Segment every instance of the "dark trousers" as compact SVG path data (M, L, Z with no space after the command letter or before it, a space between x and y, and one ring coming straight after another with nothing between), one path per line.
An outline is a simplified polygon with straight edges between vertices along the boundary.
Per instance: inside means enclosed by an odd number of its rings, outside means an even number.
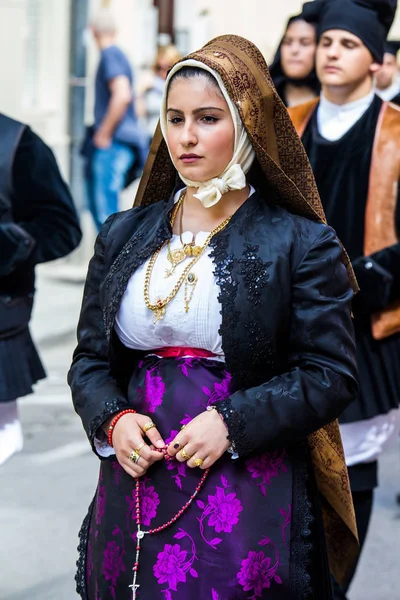
M377 484L377 463L371 463L368 465L361 465L349 468L350 481L358 531L360 547L360 552L357 561L352 570L345 585L341 588L334 580L333 584L334 592L334 600L348 600L347 594L355 574L367 535L372 512L374 489Z

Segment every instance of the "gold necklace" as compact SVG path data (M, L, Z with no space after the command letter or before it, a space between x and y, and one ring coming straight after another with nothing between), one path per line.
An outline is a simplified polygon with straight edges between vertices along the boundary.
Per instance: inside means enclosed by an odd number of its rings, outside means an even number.
M183 212L184 200L186 196L186 190L185 190L178 201L176 210L173 215L171 222L172 227L174 226L176 217L179 209L180 209L180 233L179 231L181 247L171 251L170 239L168 243L167 257L172 266L166 270L165 278L168 278L175 273L176 267L188 257L197 257L201 251L201 247L195 245L195 236L193 235L192 241L188 244L184 243L182 238L183 230Z
M200 253L201 247L195 245L195 236L196 235L192 234L192 240L189 244L185 244L182 239L183 229L183 219L184 201L183 197L182 202L180 217L180 240L185 252L187 257L196 257ZM186 192L185 195L186 197Z
M186 257L184 247L176 249L172 251L170 243L172 241L169 239L167 243L167 257L172 266L171 268L166 270L165 278L170 277L175 271L176 266L182 262ZM182 206L187 191L183 192L176 205L173 213L171 217L171 227L173 228L175 223L176 217L179 210Z
M195 288L197 284L198 278L196 274L191 271L186 278L184 284L184 296L185 308L185 312L188 313L189 309L189 305L191 301L194 294ZM189 294L189 286L192 288Z
M169 241L164 242L160 248L156 250L150 260L146 270L144 289L144 300L146 307L152 311L155 317L154 325L165 316L167 304L174 299L182 285L185 283L185 312L189 311L189 304L193 296L195 286L197 282L197 276L190 271L198 261L214 236L225 228L233 216L231 216L226 219L211 232L206 239L204 244L200 249L200 251L186 267L168 296L164 299L158 298L154 304L150 299L150 284L152 272L157 259L163 248L167 246ZM177 213L178 206L171 217L171 224ZM188 294L188 285L192 286L191 294Z

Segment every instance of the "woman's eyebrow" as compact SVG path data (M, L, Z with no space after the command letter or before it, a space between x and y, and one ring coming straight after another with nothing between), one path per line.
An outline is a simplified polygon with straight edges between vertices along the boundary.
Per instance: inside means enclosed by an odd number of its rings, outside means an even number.
M224 113L224 109L216 107L208 106L210 107L201 107L197 108L192 111L192 114L196 114L203 111L210 110L216 110ZM173 112L180 114L184 114L184 111L183 111L179 109L172 108L168 108L166 113Z

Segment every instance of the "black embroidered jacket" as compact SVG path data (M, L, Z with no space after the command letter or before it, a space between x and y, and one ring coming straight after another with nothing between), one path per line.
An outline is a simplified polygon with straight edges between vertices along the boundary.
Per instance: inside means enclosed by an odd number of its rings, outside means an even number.
M290 213L278 206L269 204L257 191L237 211L226 228L214 237L211 243L222 314L221 334L227 369L232 375L236 392L220 405L232 439L240 456L267 447L281 446L300 440L336 418L356 396L358 387L351 309L352 292L346 270L341 261L341 248L332 228ZM74 404L92 444L96 431L112 414L129 406L126 391L130 376L140 354L124 347L113 330L115 317L130 276L172 233L168 218L174 201L167 201L110 216L97 239L87 278L78 330L78 343L68 377Z

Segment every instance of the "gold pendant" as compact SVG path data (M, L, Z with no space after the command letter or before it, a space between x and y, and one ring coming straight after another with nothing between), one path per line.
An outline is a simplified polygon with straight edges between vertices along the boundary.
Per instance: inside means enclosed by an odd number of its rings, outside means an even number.
M197 258L200 254L202 252L202 248L198 246L191 245L187 245L186 247L185 245L185 252L188 257L190 257Z
M185 259L187 255L184 248L180 249L178 249L171 251L170 255L170 259L173 265L175 266L180 263Z
M163 306L162 300L159 299L156 303L156 308L152 309L155 317L154 324L155 324L164 317L164 316L166 312L166 308L164 304Z
M166 310L165 307L158 309L153 310L155 318L153 323L155 324L163 318L166 312Z
M166 270L165 278L169 278L170 276L174 274L175 270L175 266L174 264L171 268L167 269Z
M192 249L192 255L197 258L201 253L203 249L202 248L198 246L194 246Z
M194 293L195 287L197 283L198 279L197 275L193 272L189 272L186 278L185 285L184 295L185 307L185 312L188 313L189 309L189 305ZM187 285L193 286L192 287L192 289L188 298L187 293Z

